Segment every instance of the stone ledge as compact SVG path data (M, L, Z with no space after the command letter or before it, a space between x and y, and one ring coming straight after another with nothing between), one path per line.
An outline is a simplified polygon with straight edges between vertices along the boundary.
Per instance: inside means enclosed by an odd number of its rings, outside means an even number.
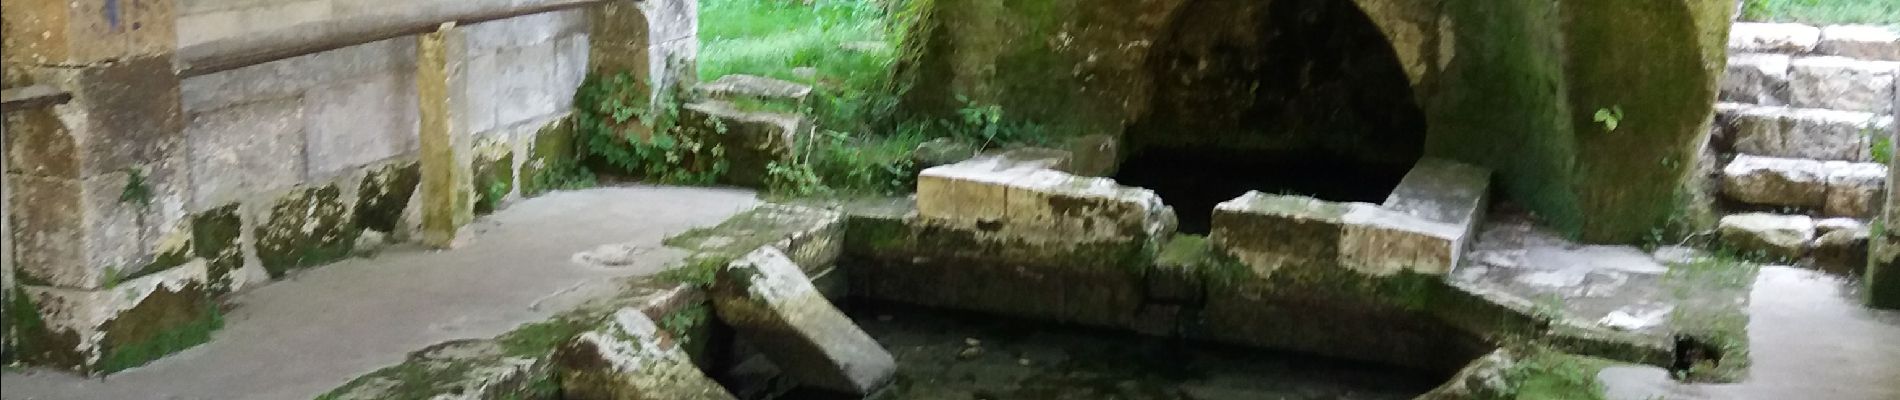
M1900 33L1881 26L1859 25L1841 25L1822 27L1816 51L1824 54L1870 60L1900 61Z
M1730 56L1724 75L1720 82L1720 100L1770 106L1786 105L1788 101L1788 89L1791 57L1784 54L1735 54Z
M1721 138L1737 153L1771 157L1861 162L1871 160L1868 131L1878 131L1892 126L1894 118L1874 113L1771 106L1759 106L1731 103L1717 103L1717 126L1722 133Z
M1789 23L1745 23L1735 23L1730 32L1727 47L1734 52L1753 52L1799 54L1813 51L1820 39L1821 30L1812 26Z
M206 264L203 260L195 259L179 266L99 290L81 290L26 286L10 300L8 325L20 335L11 352L26 362L69 369L88 374L107 374L146 363L210 340L211 333L222 326L221 315L208 290Z
M985 155L960 163L926 169L919 176L917 198L918 217L953 225L972 226L989 231L1000 231L1023 237L1044 236L1066 240L1106 240L1139 239L1152 241L1155 246L1175 228L1174 212L1151 190L1120 185L1111 179L1081 177L1057 170L1066 166L1070 156L1066 151L1042 149L1019 149L1007 152Z
M1875 212L1886 183L1887 167L1876 163L1856 163L1763 157L1742 154L1738 156L1721 171L1722 193L1731 199L1749 204L1796 207L1818 210L1829 216L1868 218Z

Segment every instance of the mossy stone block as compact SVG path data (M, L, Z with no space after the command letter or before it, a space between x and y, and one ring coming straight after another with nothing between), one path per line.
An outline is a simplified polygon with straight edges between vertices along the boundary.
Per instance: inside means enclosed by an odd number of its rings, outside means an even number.
M242 227L237 204L231 204L200 213L193 217L193 247L195 256L207 260L208 277L207 290L216 295L226 293L230 290L233 284L230 280L231 273L243 267L243 259L240 237Z
M360 231L351 218L350 207L342 201L340 190L333 185L298 190L278 200L263 223L255 229L256 251L264 268L274 278L281 278L292 270L316 266L339 260L348 256Z
M513 189L514 185L514 154L510 152L505 152L498 155L478 155L471 166L476 200L474 207L474 212L479 215L484 215L494 212L499 208L500 204Z
M361 228L384 232L393 232L400 223L403 211L407 206L420 182L420 166L416 163L386 165L368 174L359 184L358 199L355 210L355 221Z

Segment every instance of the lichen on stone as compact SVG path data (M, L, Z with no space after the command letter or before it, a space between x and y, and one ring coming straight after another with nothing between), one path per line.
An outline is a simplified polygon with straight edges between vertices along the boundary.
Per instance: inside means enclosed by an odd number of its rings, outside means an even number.
M353 247L356 236L361 233L350 214L350 206L342 201L340 189L332 185L297 190L281 198L271 207L266 219L255 230L257 254L264 268L274 278L281 278L293 270L321 265L348 257Z

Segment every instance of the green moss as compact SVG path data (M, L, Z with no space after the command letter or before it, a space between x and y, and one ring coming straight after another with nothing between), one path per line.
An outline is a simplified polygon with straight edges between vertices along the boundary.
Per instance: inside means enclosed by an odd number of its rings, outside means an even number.
M161 288L148 296L142 302L101 326L105 336L101 344L102 359L96 369L106 374L138 366L168 355L209 341L212 334L223 326L222 314L216 303L210 300L201 285L189 285L183 290L175 292Z
M1590 241L1635 243L1678 211L1677 194L1686 184L1709 126L1718 77L1724 64L1727 18L1734 3L1714 0L1612 0L1560 3L1565 42L1567 91L1571 130L1575 132L1578 203L1580 211L1589 217L1582 226L1582 238ZM1604 132L1591 117L1597 109L1619 107L1626 112L1617 131ZM1628 62L1638 56L1643 62Z
M496 338L505 353L511 356L538 356L550 353L557 346L569 340L585 330L585 325L580 321L563 318L558 318L536 323L526 324Z
M1719 255L1684 264L1672 264L1663 282L1676 304L1669 321L1679 337L1704 346L1718 353L1703 356L1706 362L1691 366L1685 378L1694 381L1732 382L1741 378L1750 364L1747 328L1748 317L1746 307L1751 285L1759 270L1759 266L1731 256Z
M348 207L341 203L339 190L333 185L298 190L281 199L272 207L268 219L255 229L256 250L264 268L274 278L279 278L293 270L321 265L348 257L360 231L347 213Z
M1605 387L1596 379L1598 372L1613 364L1606 360L1572 355L1545 349L1532 349L1529 355L1503 371L1502 375L1511 391L1508 398L1526 400L1599 400L1605 398Z
M201 213L193 216L193 247L196 256L207 260L207 289L214 295L227 293L231 287L230 274L243 267L243 257L240 242L241 226L237 204L231 204Z
M420 183L420 166L416 163L387 165L368 174L359 185L358 200L355 209L355 221L360 227L386 233L394 231L401 221L402 214Z
M569 190L590 187L596 183L592 172L583 167L576 158L576 145L571 119L562 119L542 128L537 132L530 150L530 158L523 166L520 175L524 181L522 191L523 195L531 197L554 190Z
M157 253L153 255L153 260L142 266L121 271L115 270L113 274L106 277L105 287L113 287L122 282L128 281L160 272L182 265L194 258L192 240L188 234L182 242L163 244L169 247L158 249Z
M497 157L483 156L476 159L471 166L473 173L473 183L477 195L473 211L478 215L483 215L491 213L497 210L501 202L513 189L514 176L513 165L513 153L509 152Z
M50 330L42 317L41 312L29 295L16 287L6 301L6 312L8 335L11 339L7 344L10 348L7 353L25 364L77 368L84 365L85 357L73 350L79 345L79 338L76 332L68 331L55 332Z

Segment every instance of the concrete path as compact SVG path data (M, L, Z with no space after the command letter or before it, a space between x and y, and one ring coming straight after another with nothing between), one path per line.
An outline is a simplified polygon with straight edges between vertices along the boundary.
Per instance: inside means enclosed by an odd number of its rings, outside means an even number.
M96 380L53 371L7 371L0 389L2 399L309 399L365 373L400 362L408 352L451 339L493 337L526 322L540 320L607 288L609 278L650 273L685 254L659 245L664 238L694 227L712 225L757 204L752 192L722 189L623 187L551 194L521 202L471 225L474 235L456 250L393 249L371 259L353 259L315 269L236 296L224 327L209 343L141 367ZM614 269L591 267L570 261L575 253L616 242L637 248L628 266Z
M1722 385L1689 385L1669 380L1665 370L1643 367L1617 367L1604 370L1598 377L1608 387L1611 400L1683 399L1792 399L1883 400L1900 399L1900 312L1869 310L1859 305L1855 284L1823 273L1788 267L1763 267L1752 291L1749 329L1753 367L1741 383Z

